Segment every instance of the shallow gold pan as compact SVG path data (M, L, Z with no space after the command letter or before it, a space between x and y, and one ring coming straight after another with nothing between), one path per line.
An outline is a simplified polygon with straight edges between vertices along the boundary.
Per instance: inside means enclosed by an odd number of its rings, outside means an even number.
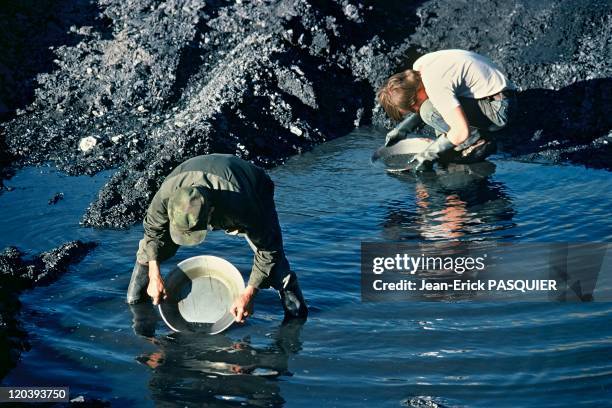
M178 332L191 331L212 334L219 333L230 327L234 320L229 310L234 300L245 288L244 281L239 271L229 262L221 258L214 256L203 255L187 259L179 263L175 269L166 277L165 284L168 298L159 305L159 310L163 320L171 329Z
M414 136L402 140L388 147L383 146L375 151L371 158L373 163L381 163L389 171L404 169L409 161L412 159L414 155L421 152L434 141L430 139Z

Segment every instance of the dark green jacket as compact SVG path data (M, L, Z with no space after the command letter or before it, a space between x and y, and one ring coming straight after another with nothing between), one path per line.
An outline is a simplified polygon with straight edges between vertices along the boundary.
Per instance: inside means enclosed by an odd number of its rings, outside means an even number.
M170 239L168 233L169 223L167 204L170 197L177 188L192 186L201 186L209 189L211 204L214 208L211 221L212 228L245 233L257 248L249 283L255 287L268 286L268 279L277 263L285 263L281 232L273 200L274 185L264 170L235 156L223 154L212 154L195 157L186 161L173 170L163 183L151 202L144 219L145 242L144 249L149 260L158 260L158 250Z

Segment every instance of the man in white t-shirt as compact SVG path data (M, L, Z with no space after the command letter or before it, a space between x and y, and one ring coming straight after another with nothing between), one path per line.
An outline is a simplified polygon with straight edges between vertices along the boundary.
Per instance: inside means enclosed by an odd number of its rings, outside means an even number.
M460 50L443 50L424 55L413 64L413 68L396 74L390 77L377 92L378 101L392 119L400 122L398 126L387 134L386 145L390 145L405 137L418 123L419 118L435 129L437 137L425 151L415 156L409 167L419 171L424 169L443 155L453 159L453 155L466 157L476 149L489 143L478 130L496 131L507 125L510 113L516 103L514 93L515 87L501 70L488 58L470 51Z

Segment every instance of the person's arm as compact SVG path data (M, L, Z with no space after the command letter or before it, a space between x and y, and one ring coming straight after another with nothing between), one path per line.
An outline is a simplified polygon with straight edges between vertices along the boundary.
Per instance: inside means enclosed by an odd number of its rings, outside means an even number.
M449 78L445 76L440 79L434 81L430 79L424 82L428 97L433 105L450 128L446 135L447 139L456 146L464 142L469 137L469 127L468 120L457 96L456 91L461 85L459 77Z
M166 207L161 197L161 192L158 191L149 206L143 222L144 229L145 251L148 260L149 274L149 284L147 288L147 293L153 300L153 304L158 304L161 299L167 297L158 262L158 253L160 248L163 244L162 238L169 228L169 220Z
M420 124L421 120L419 114L413 114L409 113L397 126L386 134L385 146L389 146L396 143L402 139L406 138L407 134Z
M161 299L166 299L167 295L164 282L160 272L159 266L157 260L149 260L149 283L147 287L147 293L152 299L154 305L158 305Z
M253 307L252 302L260 287L267 287L270 283L271 275L274 269L279 263L284 261L284 256L282 240L282 235L276 212L274 206L272 199L268 204L269 208L264 208L264 214L251 214L250 217L254 224L247 229L247 236L250 242L254 247L254 261L246 289L234 302L230 310L236 322L241 322L253 313Z
M254 256L254 260L247 286L231 306L230 312L234 317L235 321L242 323L244 319L253 314L253 301L261 286L269 286L269 280L273 269L282 259L282 239L276 239L272 229L259 227L247 232L247 237L256 249Z
M262 231L250 232L248 235L250 240L257 249L254 256L254 260L248 284L256 288L268 285L273 270L276 265L283 260L283 253L282 240L279 234L272 228Z
M264 173L260 178L257 188L258 192L249 200L250 204L246 209L247 213L244 214L244 223L248 238L255 252L253 264L248 284L256 288L272 286L272 274L279 263L285 261L281 229L274 201L274 182Z
M434 107L438 110L446 123L449 127L449 131L445 134L441 135L422 152L414 156L413 160L408 164L414 171L420 171L424 170L437 160L443 153L453 149L468 139L470 132L468 121L458 99L455 95L452 84L447 86L442 83L434 83L427 85L427 90L429 98Z
M230 312L233 316L236 322L243 323L246 318L253 314L253 301L258 291L258 289L248 284L245 289L233 303L230 308Z
M464 111L461 106L457 106L441 114L446 123L449 125L450 129L446 136L453 145L457 146L466 141L470 133L469 125Z
M434 141L422 152L414 156L413 160L408 164L416 171L422 171L429 167L433 162L437 161L442 154L454 148L466 140L469 135L469 127L463 110L460 105L447 110L442 116L450 128L447 134L442 134Z

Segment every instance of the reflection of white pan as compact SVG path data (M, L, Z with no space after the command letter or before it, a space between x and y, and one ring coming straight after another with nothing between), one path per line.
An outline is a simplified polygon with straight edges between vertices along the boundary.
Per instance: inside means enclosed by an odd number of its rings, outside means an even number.
M402 140L390 146L386 147L384 146L380 148L373 154L371 159L373 163L382 163L385 167L387 171L395 172L405 170L407 164L411 161L415 154L419 153L426 149L433 141L431 139L413 136Z
M172 330L179 332L194 331L212 334L220 333L233 324L234 319L229 310L234 300L245 288L244 281L239 271L229 262L221 258L213 256L196 256L180 262L174 270L166 277L165 284L168 298L159 304L159 310L163 320Z

